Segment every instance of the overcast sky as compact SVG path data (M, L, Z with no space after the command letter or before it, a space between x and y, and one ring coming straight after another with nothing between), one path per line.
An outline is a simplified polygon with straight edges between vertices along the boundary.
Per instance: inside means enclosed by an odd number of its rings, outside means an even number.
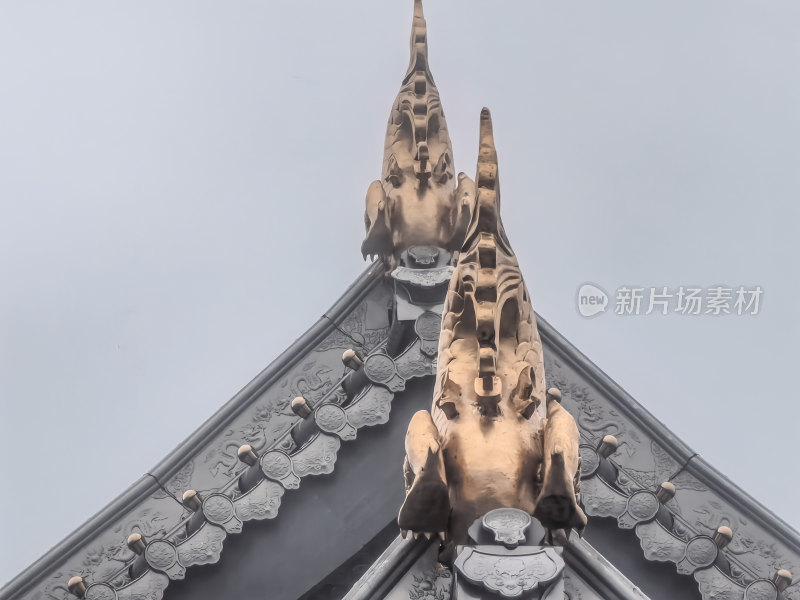
M0 451L2 466L0 581L8 580L126 488L187 436L318 318L362 271L363 199L369 182L379 177L386 119L407 65L412 0L313 2L108 1L0 1ZM797 242L800 224L800 3L794 1L426 1L431 63L448 120L457 169L475 175L479 110L492 108L502 181L504 221L539 312L689 445L778 515L797 528L798 397L792 377L797 373L800 291ZM589 280L613 294L618 287L762 287L759 315L615 315L612 310L588 320L576 311L576 290Z

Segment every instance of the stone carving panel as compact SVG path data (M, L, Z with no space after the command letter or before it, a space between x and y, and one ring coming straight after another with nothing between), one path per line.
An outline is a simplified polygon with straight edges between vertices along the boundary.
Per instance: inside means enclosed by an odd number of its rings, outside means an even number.
M320 434L292 457L293 467L295 473L299 476L328 474L333 472L334 465L341 443L339 438L334 436L324 434Z
M563 559L550 547L513 555L500 555L483 552L477 548L465 548L456 560L454 566L468 581L482 586L507 598L517 598L555 579L564 567Z
M674 562L679 572L693 573L705 598L745 598L745 587L752 585L752 596L771 593L776 588L768 581L780 568L800 573L800 555L790 549L695 476L690 462L686 468L659 442L634 425L616 405L621 401L596 388L592 380L579 372L569 361L556 353L545 351L547 383L562 389L562 403L578 420L584 442L590 448L597 448L604 435L614 435L619 441L619 448L609 457L618 470L615 482L605 482L589 460L582 485L582 498L589 515L616 517L622 527L634 527L647 559ZM664 503L676 517L670 531L653 518L659 507L653 492L663 481L670 481L676 488L675 496ZM725 572L710 566L717 555L717 548L710 538L718 527L725 525L734 531L733 539L723 552L730 568ZM800 585L794 584L781 593L788 600L800 600ZM595 453L581 451L588 456Z
M565 594L567 600L605 600L596 592L579 576L571 569L567 568L564 572Z
M417 377L422 377L436 374L436 365L437 367L436 355L432 356L425 351L425 346L422 340L418 339L396 358L396 367L398 375L405 380ZM432 313L426 313L419 317L418 322L427 314Z
M489 531L493 532L495 541L509 547L514 547L526 539L525 531L531 525L532 519L527 513L515 509L502 508L495 509L485 514L482 519L483 527Z
M171 542L164 540L156 540L149 543L146 548L144 555L148 563L152 568L167 574L169 578L179 580L185 578L185 567L179 563L177 549Z
M290 406L292 397L303 395L313 404L321 401L326 394L336 393L340 379L346 371L341 358L343 348L355 348L362 352L370 352L387 337L392 294L390 286L382 282L372 288L368 295L315 349L311 349L284 374L250 402L249 406L179 469L148 499L118 522L97 535L90 543L74 552L59 569L26 593L26 597L45 600L75 600L66 588L66 580L75 575L83 577L88 587L92 582L104 582L117 590L118 598L158 598L167 578L157 573L141 578L134 585L128 580L126 564L135 557L124 542L130 533L139 532L149 541L158 539L177 525L188 512L179 501L184 491L196 488L204 497L228 483L243 467L237 456L237 448L247 442L259 453L279 441L297 419ZM265 480L248 493L227 504L229 518L223 523L212 509L208 516L233 532L241 529L241 520L275 517L284 488L272 481ZM319 440L299 452L297 458L302 474L330 473L339 441L334 436L319 436ZM383 423L388 417L388 399L373 393L373 403L366 402L354 413L360 417L357 425ZM209 540L206 554L190 545L199 542L199 537L192 537L182 543L178 554L192 564L196 561L211 561L221 543L216 534L213 540ZM92 593L101 594L105 588L95 586ZM205 525L200 530L216 531Z
M376 353L367 357L363 365L364 372L372 383L382 385L392 392L397 392L402 391L405 387L405 380L398 374L397 365L394 359L383 353Z
M189 566L215 563L219 561L224 541L227 535L225 529L210 523L205 523L194 534L177 546L178 559L183 566Z
M242 529L242 522L236 515L234 505L230 498L222 494L216 494L208 495L203 502L202 507L203 513L208 522L222 527L228 533L239 533Z
M636 426L628 421L606 396L565 360L552 351L544 351L546 384L558 388L562 394L562 405L576 418L583 440L597 448L604 435L614 435L619 441L619 447L613 456L624 469L624 473L620 478L620 485L630 492L640 488L649 489L668 479L680 470L680 464Z
M382 386L368 386L346 409L348 419L353 426L357 428L374 425L382 424L388 422L391 406L391 402L394 396L392 392Z
M452 575L448 568L441 567L435 567L429 569L423 573L418 575L413 575L413 583L408 592L408 600L450 600L451 596L452 582Z
M314 416L316 422L321 431L338 436L341 440L349 441L356 438L356 429L348 422L347 414L343 408L335 404L324 404L315 411Z
M371 352L387 338L389 325L389 310L392 300L391 288L385 282L372 288L370 292L313 350L309 350L305 357L296 361L288 371L253 400L250 407L239 415L195 457L166 482L164 489L178 499L187 488L206 492L221 487L242 468L237 456L237 449L243 444L249 444L258 454L281 439L288 443L284 435L297 419L290 406L293 397L303 396L313 407L322 401L325 395L336 389L338 382L345 372L341 357L343 349L353 348L364 354Z
M684 470L674 480L676 491L675 501L676 510L691 528L697 531L710 534L722 525L730 527L734 535L725 552L731 563L731 572L734 578L745 582L748 578L757 577L769 579L780 569L787 569L793 573L800 573L800 556L763 530L756 522L743 516L741 512L697 479L689 470ZM781 593L788 600L800 600L800 585L794 584Z
M168 585L170 580L166 575L150 570L129 584L117 590L117 600L161 600Z
M119 586L130 583L124 565L135 556L125 543L128 535L132 533L140 533L147 539L163 536L183 515L184 509L175 500L157 493L144 500L134 509L93 538L91 542L72 553L58 570L26 593L25 597L37 600L76 600L66 588L66 583L69 578L76 575L83 577L88 583L97 582L105 582L115 586Z
M284 489L281 485L268 479L264 479L251 490L235 499L234 503L237 517L243 521L269 519L273 518L277 515Z

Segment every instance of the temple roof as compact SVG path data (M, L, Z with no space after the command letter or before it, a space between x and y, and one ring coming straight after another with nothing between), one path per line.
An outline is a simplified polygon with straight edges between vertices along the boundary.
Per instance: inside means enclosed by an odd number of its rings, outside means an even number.
M451 203L446 216L447 236L431 241L440 247L419 246L419 239L395 237L343 296L301 337L188 438L132 486L3 588L0 597L67 600L72 594L94 598L160 598L164 597L242 595L269 585L273 598L295 598L315 586L387 526L400 504L402 439L410 414L429 405L436 368L441 316L452 240L457 236L463 204L453 182L452 156L441 107L427 61L427 42L420 0L415 3L411 63L391 118L382 180L370 192L381 197L372 216L388 214L383 203L402 187L391 182L394 142L414 140L413 148L397 167L415 182L414 194L437 178ZM785 570L800 572L800 535L708 464L538 315L547 384L561 389L562 403L578 423L581 437L582 499L589 518L588 541L572 540L565 551L569 570L600 598L661 598L673 591L657 587L671 576L704 599L800 598L800 587ZM387 564L396 578L410 573L409 555L431 551L427 543L394 540L347 598L373 597L386 591ZM638 566L627 572L619 562L628 559L668 564L671 570L637 582ZM420 137L422 120L428 136L434 115L440 144L434 156L429 137ZM634 536L638 544L635 558L623 541ZM390 220L383 231L372 220L367 230L396 232ZM425 106L403 103L425 97ZM400 205L408 188L392 200Z
M153 597L160 597L176 573L164 575L151 566L133 583L127 570L139 557L125 545L128 535L137 531L148 541L171 538L186 569L179 577L191 580L196 565L216 562L228 543L224 538L247 537L251 519L281 519L282 505L301 501L308 476L333 472L340 447L359 447L363 427L377 426L376 432L392 427L392 399L400 392L404 413L429 404L432 384L430 357L422 349L436 342L415 333L404 347L392 350L393 378L375 368L358 383L342 362L342 352L353 348L365 358L387 347L389 339L388 307L392 306L393 290L380 263L372 264L331 308L309 330L176 449L125 492L4 587L0 597L68 600L67 580L78 574L88 583L108 582L121 591L150 577ZM591 540L593 518L611 519L624 530L635 532L647 560L673 563L678 572L692 575L703 598L714 598L720 588L730 589L730 597L740 597L747 585L772 578L779 569L800 572L800 534L727 479L678 438L538 315L548 383L562 389L564 405L579 421L584 449L583 499L590 521L587 534ZM228 490L251 468L237 459L237 448L246 442L261 456L281 448L291 456L300 490L288 492L293 483L263 476L246 502L233 493L235 513L244 524L243 532L213 524L219 538L214 551L187 559L182 534L194 513L181 502L186 489L198 490L205 497ZM357 436L321 432L299 449L285 443L287 431L304 421L289 407L293 397L303 395L315 404L340 394L349 375L352 394L371 409L357 412L358 401L345 410ZM664 504L675 519L674 531L667 531L654 519L629 509L631 496L655 492L662 481L673 482L676 494ZM405 423L400 415L395 462L379 457L384 472L396 466L397 496L371 518L371 536L391 518L400 501L400 461ZM732 529L732 540L719 554L726 560L703 564L708 557L699 551L699 564L687 563L685 558L706 547L703 540L713 538L720 525ZM607 457L593 458L606 435L614 435L619 443ZM356 550L367 541L339 539L322 542ZM800 599L799 584L785 589L784 598ZM320 570L332 570L341 559L341 553ZM356 471L358 485L370 490L375 482L359 479ZM277 537L272 548L280 555L282 538ZM301 587L310 588L316 581L301 581ZM360 491L350 487L344 495Z

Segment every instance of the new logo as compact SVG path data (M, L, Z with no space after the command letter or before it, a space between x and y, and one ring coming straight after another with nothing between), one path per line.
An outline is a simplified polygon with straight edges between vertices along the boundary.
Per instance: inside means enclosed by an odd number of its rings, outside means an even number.
M608 305L609 298L606 292L597 286L591 283L585 283L579 288L577 297L578 309L581 315L585 317L591 317L605 311Z

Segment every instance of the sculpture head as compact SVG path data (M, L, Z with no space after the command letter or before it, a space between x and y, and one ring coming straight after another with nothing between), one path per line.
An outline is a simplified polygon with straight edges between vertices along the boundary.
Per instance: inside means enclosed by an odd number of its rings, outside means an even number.
M500 217L500 190L491 114L484 108L480 118L480 139L474 199L464 241L459 251L443 307L432 411L421 411L413 416L406 438L406 498L397 520L401 530L429 533L444 532L448 552L466 541L468 529L477 518L497 508L513 508L534 516L549 529L582 528L587 522L576 497L579 477L579 433L573 417L560 406L558 391L546 392L542 347L529 294Z
M368 189L365 215L366 237L362 245L362 255L380 255L388 265L396 265L402 252L414 245L436 246L450 251L461 245L468 210L462 210L459 206L469 207L458 201L472 183L465 175L456 181L451 143L437 88L429 68L426 29L421 0L415 0L410 64L392 109L387 127L381 180L373 182Z

